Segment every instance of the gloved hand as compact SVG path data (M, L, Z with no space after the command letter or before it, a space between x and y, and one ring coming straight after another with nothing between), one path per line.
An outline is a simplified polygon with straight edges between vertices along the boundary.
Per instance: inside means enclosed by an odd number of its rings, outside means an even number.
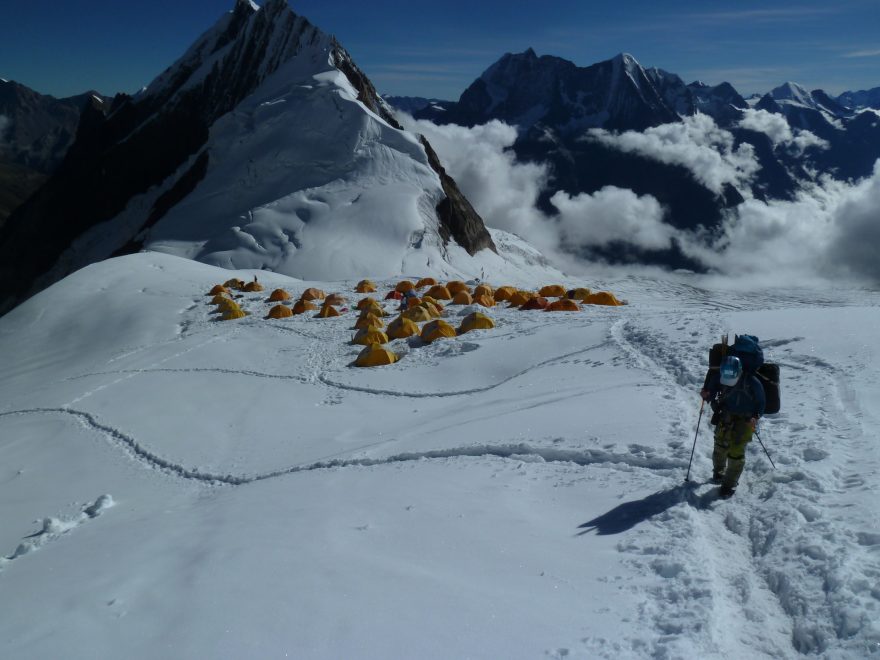
M749 421L749 425L752 430L755 431L756 429L758 418L756 417L751 417Z
M708 402L711 398L711 392L705 388L701 390L700 395L703 401L704 401Z

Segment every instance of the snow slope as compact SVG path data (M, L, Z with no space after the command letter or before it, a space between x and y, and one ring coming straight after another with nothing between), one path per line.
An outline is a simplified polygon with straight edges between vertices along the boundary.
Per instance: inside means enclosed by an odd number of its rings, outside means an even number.
M563 282L612 289L630 305L555 314L492 308L497 327L426 345L417 340L392 342L402 361L380 369L352 368L359 347L348 344L354 317L265 320L265 294L244 294L245 319L217 323L204 293L236 273L164 254L144 253L89 265L0 318L0 557L0 658L300 657L305 658L797 658L865 658L880 653L880 526L878 522L878 358L874 331L880 315L877 292L804 291L724 292L693 278ZM683 483L694 434L707 347L724 331L756 333L784 373L783 412L763 420L760 431L777 469L754 442L736 498L719 502L709 484L711 437L703 418L690 483ZM267 290L282 285L295 295L311 284L358 299L352 281L308 282L259 271ZM454 323L460 310L450 306L443 314Z

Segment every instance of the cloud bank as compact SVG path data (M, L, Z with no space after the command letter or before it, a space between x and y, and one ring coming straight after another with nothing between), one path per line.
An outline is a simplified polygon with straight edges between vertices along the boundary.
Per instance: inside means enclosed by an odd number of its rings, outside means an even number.
M797 285L820 279L845 279L874 284L880 282L880 226L876 209L880 208L880 160L870 177L852 184L825 177L804 187L792 201L762 201L750 198L730 211L716 232L683 231L664 223L664 209L654 197L636 195L633 191L609 186L590 194L555 191L550 200L557 213L547 215L535 206L539 196L550 180L547 166L517 162L510 148L517 136L514 128L497 121L479 127L441 126L404 117L406 128L425 134L446 167L489 226L514 232L542 251L556 265L572 274L588 273L590 265L573 257L580 247L602 247L620 239L645 249L663 249L675 240L685 255L705 265L709 271L727 278L777 285ZM760 167L751 148L732 150L733 136L700 115L680 124L661 126L641 134L631 132L616 135L603 131L591 132L591 137L627 150L688 167L710 189L717 190L720 183L747 183ZM776 117L754 114L744 119L779 144L797 146L797 134L778 123Z
M737 125L742 128L764 133L768 136L775 147L782 145L792 147L797 154L801 154L808 148L812 147L826 149L830 147L829 143L807 130L792 130L784 116L759 109L745 109L743 113L743 118Z

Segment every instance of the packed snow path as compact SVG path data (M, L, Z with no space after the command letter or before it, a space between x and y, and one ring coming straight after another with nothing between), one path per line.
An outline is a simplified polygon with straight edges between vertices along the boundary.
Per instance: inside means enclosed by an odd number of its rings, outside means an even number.
M78 648L86 658L125 651L128 657L270 655L284 652L303 657L800 657L855 658L880 653L880 530L877 515L877 358L871 330L877 323L877 294L855 291L842 300L817 292L730 293L678 281L634 279L586 284L611 289L631 302L628 307L556 314L492 308L498 327L425 346L417 340L393 342L402 362L380 369L354 369L350 312L339 319L263 320L265 293L245 296L251 317L226 324L213 321L203 292L229 273L163 256L140 255L95 266L48 291L0 323L0 345L9 373L0 390L0 600L2 657L51 657ZM783 411L764 420L759 431L778 468L773 469L756 441L749 448L746 471L734 500L718 501L706 478L710 472L711 430L703 416L690 483L685 483L708 347L723 332L753 332L783 371ZM260 275L294 292L312 284ZM350 290L352 283L315 283L327 290Z

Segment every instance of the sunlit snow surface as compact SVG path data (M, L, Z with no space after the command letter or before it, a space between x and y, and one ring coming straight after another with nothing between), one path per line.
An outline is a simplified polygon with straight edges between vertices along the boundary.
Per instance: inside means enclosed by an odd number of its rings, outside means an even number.
M212 285L248 271L231 272L164 254L140 254L92 265L38 295L0 321L0 657L7 658L466 658L793 658L805 653L831 658L860 658L880 653L880 527L878 523L878 301L876 292L784 290L750 294L705 290L698 279L561 282L610 289L630 305L556 314L491 308L498 327L424 345L417 340L391 342L401 362L372 370L351 367L360 347L350 345L354 311L337 318L265 320L268 290L281 285L296 296L310 284L358 299L351 282L306 282L259 272L267 292L243 295L246 319L219 323L205 295ZM778 468L773 469L757 442L749 448L746 472L734 500L718 502L709 483L711 436L703 416L690 484L684 484L708 346L725 330L755 333L783 372L783 413L763 420L759 431ZM443 315L457 326L460 308L449 306Z

